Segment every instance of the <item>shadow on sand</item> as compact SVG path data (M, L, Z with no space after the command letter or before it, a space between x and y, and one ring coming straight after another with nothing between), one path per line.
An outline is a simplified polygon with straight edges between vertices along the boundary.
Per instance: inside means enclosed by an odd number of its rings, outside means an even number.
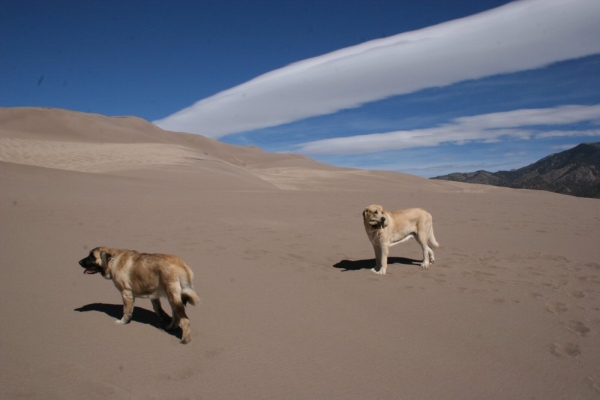
M343 272L350 271L356 271L366 269L371 269L375 267L376 263L375 259L367 259L365 260L343 260L333 265L334 268L342 269ZM420 265L421 261L422 260L418 260L401 257L388 257L388 265L393 264Z
M157 314L151 311L135 306L133 312L131 322L136 322L150 325L180 339L182 336L182 332L180 328L178 328L172 332L166 331L160 319ZM120 319L123 315L123 304L118 304L91 303L76 309L73 311L82 312L96 311L104 313L115 319Z

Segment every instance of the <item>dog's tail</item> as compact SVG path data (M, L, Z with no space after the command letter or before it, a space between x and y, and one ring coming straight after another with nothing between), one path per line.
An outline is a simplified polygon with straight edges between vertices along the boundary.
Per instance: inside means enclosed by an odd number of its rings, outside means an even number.
M428 243L431 247L437 248L439 247L439 243L436 241L433 230L433 227L431 227L430 232Z
M187 305L188 302L192 304L193 305L199 304L201 300L197 293L196 294L195 290L190 286L186 287L183 287L181 296L183 304Z
M190 287L186 287L181 290L181 300L183 303L183 305L186 305L189 301L192 305L196 306L195 305L200 303L200 298L194 289Z
M193 272L188 268L188 276L180 276L179 281L181 288L181 299L184 305L187 305L188 302L193 305L197 305L201 302L200 298L194 289L192 285L193 276Z

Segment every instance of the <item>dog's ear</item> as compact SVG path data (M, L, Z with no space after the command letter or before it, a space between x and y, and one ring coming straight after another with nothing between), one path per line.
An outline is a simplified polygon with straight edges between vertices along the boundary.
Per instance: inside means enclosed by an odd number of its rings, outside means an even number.
M101 251L100 255L102 262L102 267L107 267L110 260L112 256L109 252L105 251Z
M384 215L382 218L382 225L384 228L388 226L389 225L388 218Z
M367 218L366 217L367 212L368 208L365 208L362 213L363 219Z

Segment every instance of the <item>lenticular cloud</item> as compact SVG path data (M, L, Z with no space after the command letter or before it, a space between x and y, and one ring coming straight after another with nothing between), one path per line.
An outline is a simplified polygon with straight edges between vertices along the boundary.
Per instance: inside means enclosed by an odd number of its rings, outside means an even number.
M325 139L303 143L296 146L296 152L312 156L362 154L419 147L437 146L442 143L451 143L462 144L475 141L488 142L498 141L504 138L522 139L577 136L600 136L600 129L583 130L557 129L541 133L535 126L556 126L584 123L595 123L600 120L600 105L566 105L551 108L539 109L526 109L456 118L448 123L433 128L404 131L399 131Z
M214 95L154 123L163 129L195 133L215 138L234 133L280 125L309 117L334 113L343 109L358 107L366 103L431 87L443 86L470 79L537 68L556 62L600 53L600 0L526 0L516 2L479 14L419 30L368 42L295 63L260 76L245 83Z

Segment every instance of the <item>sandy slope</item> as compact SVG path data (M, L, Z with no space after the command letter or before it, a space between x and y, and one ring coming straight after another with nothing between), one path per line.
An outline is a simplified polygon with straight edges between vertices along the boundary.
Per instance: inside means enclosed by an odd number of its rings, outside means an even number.
M233 147L201 137L164 132L141 120L37 109L0 109L0 310L6 321L0 328L0 398L183 398L230 399L383 398L450 399L483 398L591 399L600 397L600 247L600 201L547 193L436 181L387 172L341 170L300 157L268 154L258 149ZM117 327L112 322L121 315L120 296L111 283L98 276L85 276L76 262L97 245L179 254L194 270L202 305L187 308L192 322L192 342L184 347L175 336L160 330L149 301L139 298L132 323ZM374 202L392 208L423 206L433 214L437 239L442 247L436 251L437 262L427 271L416 266L421 251L414 241L393 248L387 276L372 275L373 255L361 223L362 208Z

